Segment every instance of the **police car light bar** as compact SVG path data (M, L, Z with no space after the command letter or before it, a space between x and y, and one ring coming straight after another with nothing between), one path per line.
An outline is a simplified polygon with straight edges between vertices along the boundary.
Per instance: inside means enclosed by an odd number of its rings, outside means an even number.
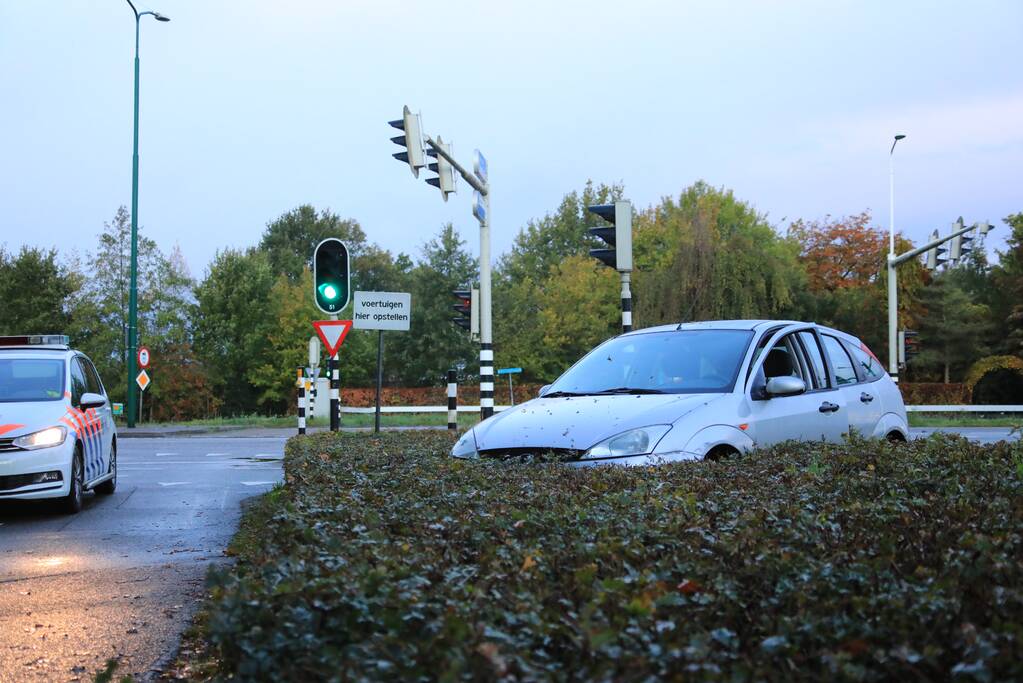
M18 346L47 345L68 346L70 341L69 335L25 335L21 336L0 336L0 346Z

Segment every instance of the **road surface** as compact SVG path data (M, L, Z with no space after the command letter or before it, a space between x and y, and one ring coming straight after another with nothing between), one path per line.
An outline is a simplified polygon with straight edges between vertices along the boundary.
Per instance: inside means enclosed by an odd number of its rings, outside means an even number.
M47 506L4 501L0 508L0 681L90 681L111 657L120 659L115 680L125 673L142 678L164 658L172 656L202 594L206 571L212 563L225 561L222 553L237 527L243 499L266 491L282 479L281 463L285 435L268 438L242 438L228 434L208 437L124 438L119 442L119 478L117 492L111 497L86 496L84 509L75 517L52 513Z

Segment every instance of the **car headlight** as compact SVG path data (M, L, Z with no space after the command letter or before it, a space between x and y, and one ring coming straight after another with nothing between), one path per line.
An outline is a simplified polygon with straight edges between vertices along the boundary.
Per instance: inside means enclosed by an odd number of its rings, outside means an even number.
M67 434L67 429L62 426L55 426L13 439L13 445L20 448L28 450L57 446L65 442Z
M648 454L652 452L658 443L671 428L671 425L654 425L623 432L593 446L582 457L583 459L621 457Z
M478 458L478 452L473 429L469 429L461 436L452 449L451 454L453 457L466 458Z

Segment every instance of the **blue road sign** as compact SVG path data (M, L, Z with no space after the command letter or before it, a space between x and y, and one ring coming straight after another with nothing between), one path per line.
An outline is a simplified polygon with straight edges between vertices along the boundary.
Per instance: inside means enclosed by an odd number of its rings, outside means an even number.
M474 193L473 208L473 214L481 223L485 223L487 219L486 214L486 209L483 196L478 191Z
M481 182L486 183L488 182L488 172L487 161L480 151L478 149L474 151L474 173Z
M521 373L523 368L503 368L497 370L497 375L514 374Z

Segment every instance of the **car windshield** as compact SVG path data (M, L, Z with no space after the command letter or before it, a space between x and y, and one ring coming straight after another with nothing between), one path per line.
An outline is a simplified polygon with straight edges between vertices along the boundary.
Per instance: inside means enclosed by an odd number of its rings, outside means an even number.
M12 358L0 358L0 402L29 402L59 400L64 396L64 361L60 359Z
M552 384L545 396L668 393L706 393L731 391L741 363L753 334L747 330L719 330L709 329L660 332L618 337L603 344L592 351Z

